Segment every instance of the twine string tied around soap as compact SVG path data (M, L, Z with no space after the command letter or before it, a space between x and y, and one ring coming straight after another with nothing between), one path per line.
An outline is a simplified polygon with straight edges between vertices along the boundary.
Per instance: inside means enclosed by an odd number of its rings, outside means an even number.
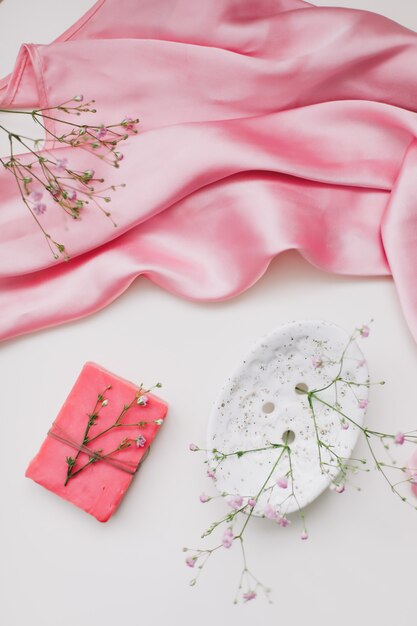
M70 437L63 428L54 423L48 432L48 436L60 442L70 446L78 452L82 452L88 455L92 459L105 463L115 468L125 472L133 476L147 457L151 448L149 446L138 463L111 458L93 450L85 445L81 444Z

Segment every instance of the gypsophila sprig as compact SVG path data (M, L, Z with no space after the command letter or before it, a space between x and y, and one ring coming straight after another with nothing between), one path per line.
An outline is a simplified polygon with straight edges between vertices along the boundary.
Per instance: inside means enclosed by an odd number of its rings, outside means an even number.
M342 373L349 346L358 339L367 339L370 334L370 325L363 325L353 332L338 361L332 362L337 372L329 383L322 387L310 390L303 384L297 386L296 391L306 399L315 437L317 460L321 473L328 476L331 481L330 489L339 495L345 492L353 476L374 469L380 473L392 492L404 502L417 509L415 505L403 491L404 487L417 484L417 469L412 471L394 459L393 450L404 445L417 443L417 430L393 433L386 433L363 425L342 410L339 400L340 394L351 393L358 408L363 410L367 408L368 400L362 397L360 392L374 385L385 385L384 381L372 383L368 379L362 383L347 379ZM214 547L202 549L183 548L187 555L184 563L197 572L190 584L195 585L203 569L213 554L224 549L229 550L238 544L242 558L242 569L238 584L235 602L248 602L256 598L261 591L269 599L269 589L255 577L248 567L244 542L249 524L256 516L272 520L283 529L289 526L292 520L286 513L293 503L300 521L299 540L306 541L309 537L305 521L305 515L297 500L296 490L297 476L292 459L291 444L288 431L282 443L270 442L266 446L225 452L216 448L207 450L194 443L188 444L191 452L202 452L206 455L207 477L216 484L217 474L231 457L239 459L244 456L260 454L267 451L276 453L274 461L266 465L265 476L254 494L226 493L213 496L202 493L199 501L204 504L216 498L224 498L229 509L221 518L213 522L202 535L203 539L217 533L218 539ZM341 429L356 428L364 441L369 454L368 458L344 458L326 438L326 432L317 425L317 408L323 406L337 417ZM312 355L311 362L314 369L319 369L327 365L323 355ZM277 489L286 495L279 506L271 502L271 496ZM329 403L329 389L334 392L334 400ZM357 368L363 367L364 361L358 361Z
M114 422L102 430L90 435L91 428L100 423L101 413L111 402L108 393L111 389L111 385L107 386L104 391L98 394L96 402L92 411L87 417L88 418L82 440L77 448L77 452L74 458L70 457L66 457L67 473L64 485L88 468L91 464L111 459L117 453L127 449L134 445L139 448L143 448L148 441L140 431L150 423L146 420L138 420L131 423L124 421L124 418L133 407L137 406L141 409L146 409L149 399L145 394L149 393L155 388L159 388L163 385L159 383L148 389L144 389L142 382L130 403L124 405ZM105 452L102 448L95 450L90 445L99 439L104 435L121 427L137 429L139 434L123 438L114 449ZM89 460L79 465L79 458L81 453L88 453ZM155 425L161 426L164 420L151 420ZM143 397L146 397L146 402L142 403L138 401Z
M81 171L73 167L67 158L58 157L45 147L40 151L44 140L25 136L0 125L0 130L7 133L10 151L8 158L0 158L0 162L14 177L23 202L41 231L55 259L62 258L68 261L69 257L64 244L55 240L43 225L42 216L53 207L58 208L75 220L81 219L83 211L88 205L95 208L111 221L114 227L117 226L108 207L112 200L112 194L126 184L105 186L105 179L97 175L93 167ZM46 135L46 142L53 142L54 147L70 147L87 151L93 156L118 169L125 155L119 150L119 144L138 132L139 118L124 117L120 122L113 124L78 124L70 117L88 113L96 115L95 100L84 103L83 95L76 95L71 99L55 107L40 108L29 111L10 109L0 109L0 113L30 116L34 123L42 128ZM65 130L57 134L51 130L51 123ZM19 154L23 148L27 153Z

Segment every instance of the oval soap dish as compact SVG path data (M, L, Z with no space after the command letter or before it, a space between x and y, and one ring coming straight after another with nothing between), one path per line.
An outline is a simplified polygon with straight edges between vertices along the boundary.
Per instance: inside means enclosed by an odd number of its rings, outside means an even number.
M341 467L337 459L349 459L357 440L359 431L352 422L362 426L368 398L368 367L359 346L346 331L334 324L324 321L297 321L280 327L260 341L250 352L223 386L210 416L207 439L209 467L215 471L217 489L225 496L237 495L257 500L253 510L254 515L264 515L268 505L285 515L308 505L339 478ZM313 403L309 395L313 390L321 399ZM237 451L257 450L239 455ZM353 421L344 419L345 414Z

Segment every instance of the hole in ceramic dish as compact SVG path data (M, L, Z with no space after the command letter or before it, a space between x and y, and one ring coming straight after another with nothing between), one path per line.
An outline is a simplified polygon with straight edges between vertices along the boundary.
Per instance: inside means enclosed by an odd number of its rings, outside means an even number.
M306 384L302 382L300 383L299 383L295 386L295 390L297 394L301 394L303 395L307 394L309 390L307 384Z
M267 414L269 414L273 412L275 408L275 407L274 403L270 402L267 402L263 405L262 410L263 412Z
M295 434L294 431L290 430L288 430L284 432L282 436L282 441L283 441L285 445L289 445L294 442L295 438Z

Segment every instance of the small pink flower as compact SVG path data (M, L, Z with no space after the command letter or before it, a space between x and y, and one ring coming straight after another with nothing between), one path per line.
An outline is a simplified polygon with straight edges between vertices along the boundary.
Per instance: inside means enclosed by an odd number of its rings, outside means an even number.
M247 503L252 509L256 504L256 500L253 498L249 498Z
M209 501L210 499L211 498L204 493L202 493L199 498L199 499L201 503L205 503Z
M46 212L46 205L43 203L37 202L33 207L33 211L36 215L40 215Z
M269 504L267 504L264 510L264 516L269 519L276 519L278 515L276 510Z
M67 193L67 199L71 201L75 201L77 198L77 194L75 190L69 190Z
M103 126L104 127L100 127L96 132L96 136L99 140L100 139L104 138L107 134L107 128Z
M370 330L369 326L365 325L364 325L359 329L360 335L364 338L365 338L369 337L370 331Z
M124 157L123 153L119 152L114 152L114 155L116 159L116 161L121 161L125 158Z
M232 545L234 537L233 532L231 528L227 528L224 532L222 540L222 546L226 548L230 548Z
M364 409L368 407L369 401L366 399L359 399L358 402L358 406L360 409Z
M307 531L304 530L301 534L300 537L302 541L303 539L303 541L308 539L308 535Z
M146 439L143 435L139 435L136 439L136 447L141 448L139 447L144 447L146 443Z
M199 449L199 448L196 444L192 443L190 443L189 446L189 450L195 452L193 451L198 451Z
M125 117L121 124L128 130L132 130L134 127L134 120L130 117Z
M243 504L243 500L242 496L238 495L233 495L227 501L230 507L236 510L241 508Z
M322 358L315 355L312 358L312 364L315 369L317 369L323 366L323 362Z
M287 477L283 476L284 477L280 477L276 482L276 485L282 489L287 489L288 485L288 482Z
M145 406L147 405L149 400L147 396L146 395L142 395L138 397L137 404L140 406Z
M257 597L257 593L254 591L251 590L243 594L243 596L242 596L245 602L247 602L256 598Z
M90 180L94 177L95 173L95 171L91 169L87 170L86 169L83 173L83 178L85 181L89 181Z
M345 490L345 485L341 483L341 484L336 485L335 490L338 493L343 493Z
M82 102L84 100L84 96L81 94L74 96L73 100L76 102Z
M403 445L405 441L405 436L402 432L398 432L394 439L394 443L398 445Z
M54 181L50 181L50 183L48 189L48 190L50 193L55 199L59 197L60 196L62 191L59 185Z
M278 525L284 528L288 526L291 523L289 519L284 516L280 515L278 519L277 520Z
M208 469L210 470L207 470L207 477L208 477L214 480L216 478L215 474L212 470Z
M66 169L68 164L68 160L66 158L56 159L56 166L58 170L62 171Z
M341 424L342 429L344 430L348 430L349 428L349 422L347 421L342 421Z
M33 202L38 202L41 200L43 196L43 192L39 191L32 191L29 195L29 199Z
M185 561L187 566L191 568L192 568L195 566L197 559L197 557L193 556L188 556Z

